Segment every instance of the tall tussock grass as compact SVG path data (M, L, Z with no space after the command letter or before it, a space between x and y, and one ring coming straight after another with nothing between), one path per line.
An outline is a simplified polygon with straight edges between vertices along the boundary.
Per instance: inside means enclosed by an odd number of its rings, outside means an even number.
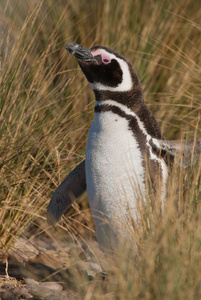
M86 47L97 45L107 46L121 53L131 60L141 80L146 103L160 122L164 137L171 139L188 139L201 138L200 122L201 102L201 25L200 21L201 9L199 1L129 1L77 1L19 1L11 0L0 2L1 61L0 66L0 235L0 247L4 252L11 248L16 238L37 220L41 231L49 232L45 219L46 207L55 189L62 180L77 163L84 159L87 134L93 115L94 96L76 62L65 50L65 43L76 42ZM73 279L77 290L84 299L105 299L106 295L110 299L200 299L201 289L200 255L201 251L200 160L194 167L183 170L178 165L172 168L168 188L168 194L162 218L156 207L145 211L142 217L142 226L138 228L133 237L138 248L122 245L113 257L108 256L110 270L105 267L110 275L103 284L99 281L87 282L85 277L75 273ZM86 197L80 200L80 205L71 209L69 213L75 216L69 219L64 218L64 232L75 237L80 233L87 237L86 231L93 231L93 224Z

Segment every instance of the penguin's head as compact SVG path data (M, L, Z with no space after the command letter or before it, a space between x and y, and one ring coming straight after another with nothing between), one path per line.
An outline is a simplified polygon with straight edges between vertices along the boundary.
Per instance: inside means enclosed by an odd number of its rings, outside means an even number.
M96 46L90 49L85 48L75 43L70 43L66 45L66 49L72 54L74 55L87 79L91 85L94 91L101 91L122 92L126 92L131 91L135 84L139 87L139 80L137 75L130 61L126 58L114 51L108 48L100 46Z

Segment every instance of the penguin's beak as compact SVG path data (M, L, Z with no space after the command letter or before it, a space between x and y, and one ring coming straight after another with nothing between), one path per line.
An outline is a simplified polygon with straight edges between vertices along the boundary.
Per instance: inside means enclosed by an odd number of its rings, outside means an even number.
M71 43L67 44L65 48L73 55L79 60L88 62L91 61L95 61L95 60L90 50L79 45L75 43Z

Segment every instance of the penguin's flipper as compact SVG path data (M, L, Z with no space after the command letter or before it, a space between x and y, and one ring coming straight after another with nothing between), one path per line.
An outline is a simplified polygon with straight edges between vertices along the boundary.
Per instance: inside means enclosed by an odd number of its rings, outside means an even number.
M196 140L180 141L182 140L159 140L153 139L152 147L153 147L155 151L160 152L160 154L168 164L174 163L185 168L189 166L195 165L198 159L201 152L201 141L200 139Z
M53 225L57 222L58 222L61 217L66 211L86 190L86 185L85 164L85 160L84 160L73 170L72 170L66 178L59 186L56 190L52 197L47 209L47 220L49 224Z

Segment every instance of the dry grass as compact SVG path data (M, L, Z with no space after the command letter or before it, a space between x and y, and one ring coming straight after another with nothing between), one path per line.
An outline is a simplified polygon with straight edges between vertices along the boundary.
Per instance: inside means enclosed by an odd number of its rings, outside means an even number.
M200 137L201 85L201 43L200 2L195 0L181 1L118 1L112 0L100 1L70 1L59 0L55 5L53 1L11 1L1 1L0 8L1 53L0 72L0 152L0 198L1 202L0 215L1 248L5 251L12 246L15 239L37 220L39 224L43 223L46 207L54 190L61 181L76 164L84 158L87 133L93 117L93 95L91 90L73 58L65 51L64 46L69 42L77 42L87 47L98 44L108 46L130 58L142 82L146 102L161 124L164 136L171 139ZM116 260L110 263L112 275L104 288L99 282L86 283L84 278L75 277L75 282L79 282L77 289L84 299L104 299L104 292L112 292L115 299L200 299L201 292L200 253L201 249L200 206L200 164L191 169L183 171L177 168L173 170L165 212L165 216L162 221L153 210L145 213L144 218L149 218L150 227L143 226L135 236L140 250L137 254L128 247L122 251L118 251ZM93 225L85 196L80 206L85 211L82 213L77 206L69 212L75 216L67 222L73 236L80 232L84 234L86 226L93 229ZM179 196L175 196L174 182L178 182ZM180 199L175 209L175 197Z

